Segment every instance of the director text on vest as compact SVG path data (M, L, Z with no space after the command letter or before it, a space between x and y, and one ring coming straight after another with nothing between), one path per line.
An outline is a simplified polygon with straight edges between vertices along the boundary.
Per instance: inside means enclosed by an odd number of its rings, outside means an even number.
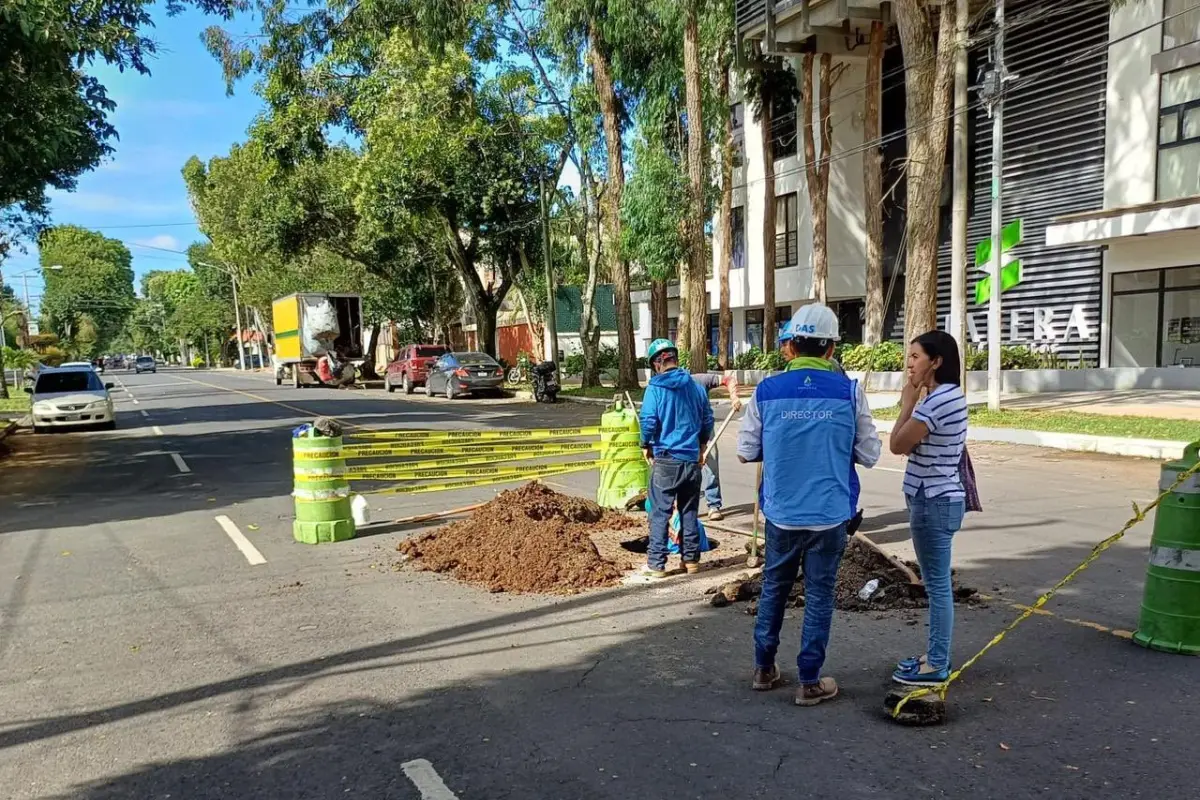
M833 418L833 411L829 410L785 410L780 413L780 418L784 420L826 420Z

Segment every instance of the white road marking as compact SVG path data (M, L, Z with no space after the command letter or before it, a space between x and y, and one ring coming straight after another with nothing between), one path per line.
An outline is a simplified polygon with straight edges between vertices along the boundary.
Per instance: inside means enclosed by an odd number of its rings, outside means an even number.
M140 414L145 418L149 418L149 416L150 416L148 412L144 410L139 410Z
M190 468L179 453L171 452L169 454L173 460L180 474L187 474L191 473Z
M457 796L448 788L429 761L424 759L417 759L402 764L401 767L407 778L416 786L423 800L457 800Z
M164 434L162 429L159 426L155 425L152 428L153 433L158 436L163 436Z
M266 563L266 560L258 550L245 536L231 519L223 514L215 517L216 521L235 545L243 554L251 565L258 565Z
M127 396L130 401L135 405L139 404L139 401L133 395L121 380L121 379L114 376L114 379L117 385Z

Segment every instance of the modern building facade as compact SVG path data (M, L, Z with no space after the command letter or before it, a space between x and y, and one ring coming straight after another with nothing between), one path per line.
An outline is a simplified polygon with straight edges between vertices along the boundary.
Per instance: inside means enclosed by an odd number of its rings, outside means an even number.
M1200 120L1200 11L1160 21L1194 4L1194 0L1143 0L1112 12L1108 0L1008 0L1003 208L1004 222L1023 221L1024 239L1010 254L1022 261L1022 282L1003 293L1003 343L1029 345L1073 366L1200 366L1200 276ZM866 264L863 159L879 155L884 173L885 287L895 283L885 331L895 339L902 332L905 127L904 64L894 31L884 54L880 131L863 130L868 26L876 19L891 24L888 2L821 0L738 0L739 34L801 67L801 48L831 53L840 77L831 90L833 132L829 216L829 300L840 312L847 340L861 340ZM733 258L729 268L734 354L758 344L810 297L812 286L812 226L797 115L777 112L772 134L776 149L776 320L763 320L763 154L752 105L740 101L731 109L744 155L734 177ZM991 120L973 88L969 113L969 253L990 234ZM948 151L941 224L939 317L948 319L950 300L951 155ZM994 31L986 4L974 4L970 69L973 85L988 62ZM987 341L986 307L973 302L978 272L972 257L968 277L968 338L979 348ZM708 283L711 337L715 343L719 270ZM713 244L715 268L722 248L719 238Z

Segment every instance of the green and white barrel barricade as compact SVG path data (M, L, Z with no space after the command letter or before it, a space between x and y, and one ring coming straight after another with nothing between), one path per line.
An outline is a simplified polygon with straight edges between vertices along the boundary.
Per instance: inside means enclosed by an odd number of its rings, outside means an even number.
M351 491L345 475L346 467L341 436L325 436L311 426L304 426L293 433L294 491L295 518L293 532L296 541L311 544L348 540L355 536L355 527L351 507Z
M601 460L597 503L605 508L623 509L629 500L648 491L649 479L649 465L641 454L639 424L636 412L617 400L612 408L601 416Z
M1157 509L1139 626L1132 639L1140 645L1160 651L1200 656L1200 473L1196 470L1200 457L1200 441L1187 446L1181 460L1164 464L1160 480L1160 492L1170 489L1185 473L1191 473L1161 501Z

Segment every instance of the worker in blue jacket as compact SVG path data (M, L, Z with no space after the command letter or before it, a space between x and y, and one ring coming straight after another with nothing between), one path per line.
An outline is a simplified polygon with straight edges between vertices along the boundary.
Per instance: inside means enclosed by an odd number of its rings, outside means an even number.
M668 527L673 507L680 513L681 555L685 570L690 573L698 571L701 547L697 521L701 488L702 453L713 434L714 416L706 393L679 364L677 347L669 340L657 339L649 346L648 359L654 373L645 392L640 412L641 444L651 465L650 494L651 501L647 575L654 578L665 577L668 543Z
M834 607L836 578L846 541L848 524L857 514L855 463L871 468L878 460L882 447L861 385L835 370L831 360L839 335L838 319L831 309L817 302L802 307L789 323L792 357L783 373L761 381L747 406L738 438L739 461L763 463L760 503L765 519L766 548L762 588L754 631L755 669L752 687L762 692L777 687L783 679L775 660L788 595L802 567L805 583L805 605L801 649L797 659L800 686L795 697L796 705L812 706L837 696L838 688L834 678L822 675Z

